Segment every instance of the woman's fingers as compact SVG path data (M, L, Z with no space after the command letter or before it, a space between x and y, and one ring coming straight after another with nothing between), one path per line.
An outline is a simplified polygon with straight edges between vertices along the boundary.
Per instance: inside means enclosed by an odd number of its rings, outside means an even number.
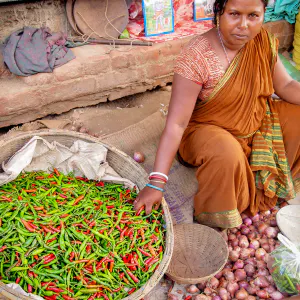
M134 202L134 208L136 211L140 210L138 209L144 205L143 203L143 200L139 201L140 200L138 196Z

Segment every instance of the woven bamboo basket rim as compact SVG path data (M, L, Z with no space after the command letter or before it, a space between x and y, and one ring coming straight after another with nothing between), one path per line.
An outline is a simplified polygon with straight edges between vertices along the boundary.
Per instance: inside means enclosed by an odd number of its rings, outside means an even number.
M174 245L173 256L166 273L170 278L179 284L195 284L207 281L223 269L228 259L229 253L228 247L226 242L218 232L210 227L198 224L178 224L174 226L174 231L175 241ZM197 257L201 257L200 248L203 247L205 241L209 246L211 241L218 243L218 246L210 249L205 247L205 253L210 253L213 255L219 255L214 257L215 269L205 276L200 276L190 277L186 273L184 277L178 274L179 265L181 270L183 265L187 266L190 270L197 271ZM211 260L207 257L202 260L204 263ZM204 232L208 238L208 240L202 239ZM179 251L182 256L180 259L176 256ZM215 251L219 249L221 251ZM181 248L185 247L185 249Z
M38 136L51 141L56 141L62 144L67 144L68 148L76 140L80 139L86 142L95 143L99 143L108 149L107 161L121 176L129 179L137 185L139 189L142 189L148 181L148 175L144 169L127 154L113 146L103 142L98 138L93 137L86 134L70 131L54 129L40 130L25 132L20 132L11 137L7 137L0 141L0 145L1 149L0 154L0 162L5 162L16 152L22 148L33 136ZM151 291L159 282L165 273L171 260L174 246L174 237L173 226L170 212L167 204L164 198L162 200L162 207L164 211L165 225L166 229L165 248L163 258L158 268L144 285L132 294L122 299L123 300L137 300L141 299ZM8 299L32 299L32 297L24 296L12 289L7 287L4 283L0 282L0 294ZM128 175L126 172L126 168L117 168L118 162L120 162L127 165Z

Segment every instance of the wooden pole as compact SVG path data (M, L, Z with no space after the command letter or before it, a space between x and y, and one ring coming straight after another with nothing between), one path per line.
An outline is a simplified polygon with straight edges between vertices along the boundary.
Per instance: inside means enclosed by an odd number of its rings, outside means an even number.
M117 45L125 45L144 46L151 46L154 44L151 42L136 41L120 40L116 40L98 39L90 39L86 40L86 41L79 38L68 38L68 41L73 42L86 42L90 44L98 44Z

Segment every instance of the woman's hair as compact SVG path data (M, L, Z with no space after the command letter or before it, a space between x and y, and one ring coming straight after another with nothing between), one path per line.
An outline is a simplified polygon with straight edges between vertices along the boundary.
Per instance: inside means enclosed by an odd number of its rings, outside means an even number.
M213 11L214 9L214 15L213 22L216 26L217 24L217 15L222 15L224 12L225 7L228 0L216 0L214 4ZM268 0L261 0L266 8L267 5L268 3Z

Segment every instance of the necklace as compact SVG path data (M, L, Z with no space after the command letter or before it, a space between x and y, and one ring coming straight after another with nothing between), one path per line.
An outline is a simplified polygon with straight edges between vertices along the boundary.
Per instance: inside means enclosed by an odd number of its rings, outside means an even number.
M219 37L219 38L225 54L228 62L230 66L231 62L228 56L226 49L224 45L223 40L221 36L219 28L217 29Z

